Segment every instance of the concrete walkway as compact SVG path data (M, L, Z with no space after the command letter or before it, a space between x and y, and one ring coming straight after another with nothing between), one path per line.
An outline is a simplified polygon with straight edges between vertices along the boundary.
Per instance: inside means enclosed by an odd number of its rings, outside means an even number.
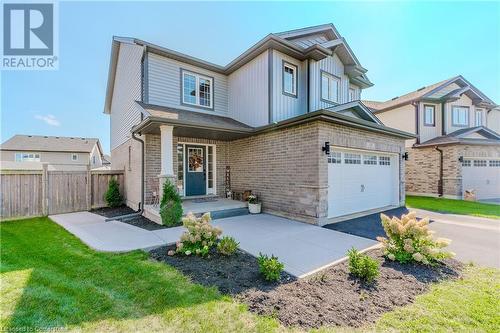
M353 247L362 250L377 244L376 241L295 221L266 214L247 215L215 220L213 224L223 229L223 235L229 235L235 238L240 244L241 249L255 256L260 253L277 256L285 265L285 270L294 276L303 277L332 264L344 258L348 250ZM87 212L78 213L63 214L50 216L51 219L79 238L90 247L98 251L115 252L122 252L140 249L147 249L175 243L186 229L179 227L150 231L117 221L104 222L105 218L99 215Z
M88 212L79 212L75 213L53 215L49 216L53 221L60 225L80 239L90 247L98 251L109 252L125 252L140 249L145 249L152 248L163 245L167 243L172 243L178 240L183 231L183 227L154 231L150 231L124 223L116 221L105 222L105 217Z

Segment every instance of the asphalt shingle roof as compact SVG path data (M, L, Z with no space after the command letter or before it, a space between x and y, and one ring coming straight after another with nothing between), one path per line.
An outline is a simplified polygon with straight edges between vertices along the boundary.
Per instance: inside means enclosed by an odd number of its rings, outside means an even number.
M66 152L91 152L98 140L97 138L66 137L50 136L20 135L15 135L0 145L0 150L10 150L33 151L43 151Z

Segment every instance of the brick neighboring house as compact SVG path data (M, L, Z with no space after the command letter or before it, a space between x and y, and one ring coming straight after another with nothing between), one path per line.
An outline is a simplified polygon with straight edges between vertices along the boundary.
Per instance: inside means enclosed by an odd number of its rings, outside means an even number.
M0 145L0 169L41 169L43 163L47 163L50 170L57 170L74 171L99 168L103 165L103 152L99 140L95 138L67 137L54 136L20 135L15 135Z
M467 191L473 190L477 199L492 200L500 200L500 116L500 109L496 104L462 76L458 76L439 82L385 102L363 101L385 125L416 134L416 139L406 141L409 159L406 163L406 190L408 194L413 194L461 199L465 197Z
M412 134L384 126L360 100L361 90L372 86L363 68L345 40L331 24L268 35L226 66L217 65L137 39L117 37L113 39L104 113L111 115L111 158L113 168L125 169L125 194L128 205L135 209L150 203L154 194L165 179L171 179L184 199L212 196L226 197L228 191L252 190L262 201L264 211L320 225L336 219L404 205L404 160L405 140L413 138Z

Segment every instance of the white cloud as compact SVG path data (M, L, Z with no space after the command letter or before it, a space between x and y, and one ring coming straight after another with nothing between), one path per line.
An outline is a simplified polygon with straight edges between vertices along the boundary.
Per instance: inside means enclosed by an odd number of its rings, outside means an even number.
M53 115L50 114L46 115L35 115L35 119L41 120L45 122L47 124L51 126L60 126L60 121Z

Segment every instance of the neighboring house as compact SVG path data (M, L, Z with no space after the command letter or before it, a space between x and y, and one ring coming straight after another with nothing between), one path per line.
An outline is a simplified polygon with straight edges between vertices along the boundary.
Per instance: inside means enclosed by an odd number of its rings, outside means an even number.
M103 156L102 148L97 138L62 137L50 136L20 135L15 135L0 145L0 157L1 169L41 169L43 163L48 163L51 170L86 170L88 165L92 169L101 167Z
M338 218L405 204L403 158L405 140L413 138L411 134L384 126L359 100L362 89L372 86L356 56L333 25L329 24L273 34L269 34L226 66L217 65L137 39L115 37L113 41L104 113L111 115L111 152L113 168L125 169L125 193L128 206L137 209L144 200L147 205L159 187L158 180L170 179L184 198L212 195L226 197L228 191L251 190L261 198L264 211L316 224L326 224L329 218Z
M385 102L363 101L385 125L416 134L416 140L407 140L409 158L406 164L406 189L408 194L415 194L456 198L463 198L466 190L474 190L478 199L493 199L500 198L500 129L500 110L497 105L463 77L457 76L417 90Z

